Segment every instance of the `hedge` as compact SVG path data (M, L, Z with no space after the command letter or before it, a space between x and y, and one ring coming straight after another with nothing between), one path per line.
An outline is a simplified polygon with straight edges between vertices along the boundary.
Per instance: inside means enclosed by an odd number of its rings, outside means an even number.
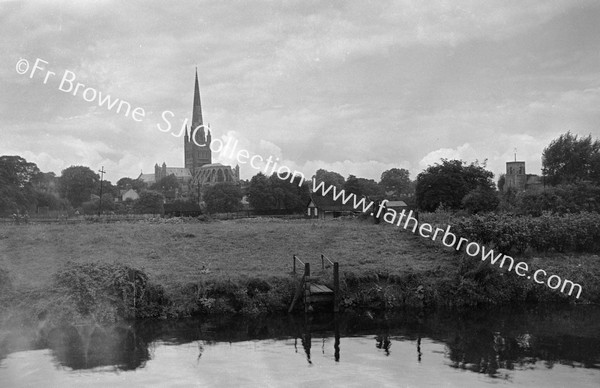
M516 216L512 214L496 214L476 215L462 219L453 226L457 234L470 240L494 247L503 252L509 252L513 249L520 253L524 252L529 247L541 252L552 250L559 252L600 252L600 213L582 212L573 214L557 215L545 214L539 217L525 216Z

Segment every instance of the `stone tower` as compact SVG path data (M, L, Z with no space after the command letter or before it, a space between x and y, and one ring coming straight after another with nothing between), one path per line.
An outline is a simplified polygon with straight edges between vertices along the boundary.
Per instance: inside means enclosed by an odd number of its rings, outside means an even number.
M211 139L211 134L209 128L204 125L203 121L200 96L197 70L196 68L192 123L189 132L186 125L184 140L184 165L193 176L198 169L204 165L212 163L212 156L210 147Z
M525 170L525 161L513 161L506 163L506 170L504 190L505 191L510 188L514 188L520 191L525 189L527 182L527 176Z

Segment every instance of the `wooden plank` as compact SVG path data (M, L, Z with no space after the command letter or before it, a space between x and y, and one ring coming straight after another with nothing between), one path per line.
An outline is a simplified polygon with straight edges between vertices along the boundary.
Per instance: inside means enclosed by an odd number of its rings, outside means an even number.
M324 285L316 284L310 284L310 290L311 294L316 294L314 293L321 294L328 294L333 293L333 291Z

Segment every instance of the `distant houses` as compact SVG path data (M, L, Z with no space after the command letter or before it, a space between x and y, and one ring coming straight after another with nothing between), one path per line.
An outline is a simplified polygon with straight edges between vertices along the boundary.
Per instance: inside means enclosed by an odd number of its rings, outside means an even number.
M360 205L358 209L354 208L354 201L350 200L345 205L339 197L336 201L332 195L323 196L316 193L312 193L306 208L306 214L308 218L317 219L333 219L347 215L358 215L362 213L362 205ZM385 210L390 209L400 212L404 209L409 209L409 206L403 201L387 201L385 204ZM371 212L377 211L375 202L367 211ZM369 204L370 200L365 197L365 207Z
M342 199L334 200L332 195L323 196L312 192L308 205L307 203L307 215L309 218L324 219L330 219L337 218L343 215L348 215L356 213L361 213L356 211L350 202L343 204L341 200Z
M310 194L310 199L307 205L306 213L309 218L320 219L333 219L341 216L348 215L358 214L362 213L361 210L355 209L353 205L355 201L351 200L344 204L340 197L336 200L330 195L323 196L316 193ZM370 202L366 199L365 199L367 204Z

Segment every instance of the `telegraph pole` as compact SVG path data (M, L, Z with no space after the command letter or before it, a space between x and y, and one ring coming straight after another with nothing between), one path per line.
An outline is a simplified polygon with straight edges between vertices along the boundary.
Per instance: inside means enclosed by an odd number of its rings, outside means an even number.
M101 214L102 200L103 184L102 186L103 180L103 176L105 172L104 169L103 165L101 169L101 170L97 171L101 173L100 188L100 199L99 203L98 216L102 215Z

